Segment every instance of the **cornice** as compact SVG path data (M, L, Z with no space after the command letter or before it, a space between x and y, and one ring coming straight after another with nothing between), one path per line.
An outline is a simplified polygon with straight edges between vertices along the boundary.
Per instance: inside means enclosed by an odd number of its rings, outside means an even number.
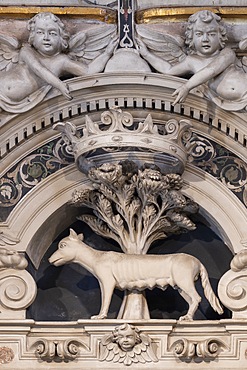
M168 5L164 7L155 7L136 10L136 23L146 23L173 22L180 22L187 21L188 17L199 10L206 9L218 14L225 20L230 18L236 21L246 19L247 13L247 6L187 6L185 7ZM97 6L88 7L82 6L0 6L0 18L21 18L28 19L38 13L43 12L51 12L59 16L66 16L70 18L92 19L108 23L117 23L117 11L116 9L104 6L101 7Z
M29 19L36 14L42 12L51 12L59 16L64 16L76 18L78 17L84 19L92 19L108 23L116 23L117 19L117 15L115 10L108 8L108 9L100 7L78 7L72 6L68 7L46 6L0 6L0 18L6 17L19 18L25 18Z
M176 22L187 21L188 17L197 11L205 9L210 11L216 13L226 20L228 18L241 19L246 18L247 12L247 7L219 7L195 6L191 7L187 6L188 7L158 7L146 9L139 10L136 14L136 19L137 23L148 23L169 22Z

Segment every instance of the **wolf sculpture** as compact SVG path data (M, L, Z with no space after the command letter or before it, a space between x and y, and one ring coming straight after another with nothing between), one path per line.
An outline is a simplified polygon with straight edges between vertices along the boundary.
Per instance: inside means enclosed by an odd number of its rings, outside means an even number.
M90 318L96 319L103 319L107 317L109 307L114 289L115 288L123 290L136 290L153 289L155 286L164 290L169 286L176 288L189 305L188 313L184 316L180 317L180 320L193 320L194 313L197 309L201 299L195 288L194 283L200 275L205 295L214 310L220 314L224 313L221 306L211 287L206 269L198 259L192 256L183 253L164 255L134 255L121 253L110 251L101 251L95 250L84 243L82 234L77 235L75 231L70 228L70 235L64 238L59 242L58 249L49 259L49 262L57 266L74 262L81 265L90 272L98 279L101 291L102 304L99 314Z

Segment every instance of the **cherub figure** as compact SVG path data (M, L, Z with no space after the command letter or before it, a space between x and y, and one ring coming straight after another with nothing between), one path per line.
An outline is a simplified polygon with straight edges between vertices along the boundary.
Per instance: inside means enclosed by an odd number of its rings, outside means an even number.
M141 343L141 339L140 337L139 330L133 326L128 324L123 324L122 326L116 327L113 333L114 337L114 340L119 346L123 351L131 351L135 345Z
M189 17L187 28L185 34L185 44L188 48L187 54L183 49L182 41L173 36L167 35L163 35L163 41L166 46L165 52L167 53L170 45L170 60L172 55L177 57L174 65L171 60L167 61L153 52L149 51L145 44L149 45L151 34L139 28L138 32L145 42L139 39L138 42L140 54L159 72L166 74L177 76L185 76L189 74L193 75L189 80L176 90L172 95L176 97L173 104L180 103L184 101L190 91L194 88L202 84L207 83L208 88L203 92L218 105L225 109L232 110L240 110L246 107L247 103L247 75L243 68L239 68L240 63L232 49L224 46L227 40L226 30L221 22L221 18L217 15L207 10L202 10ZM156 45L153 49L159 45L160 49L162 36L151 35L154 40L156 36Z
M123 363L128 366L129 364L141 362L139 363L152 362L157 362L158 360L154 352L151 344L151 340L148 335L140 332L140 330L132 325L126 323L115 328L113 332L104 336L100 344L100 361L110 361Z
M2 44L2 63L5 67L0 74L0 106L3 110L14 113L26 111L31 108L44 98L51 87L57 88L66 98L72 99L67 84L58 78L66 74L77 76L100 72L104 69L106 63L112 54L116 44L116 40L111 37L115 31L106 27L99 38L105 36L108 46L103 42L102 48L96 57L87 65L80 56L85 53L85 42L88 34L81 32L70 38L66 30L64 25L58 17L51 13L39 13L32 18L27 25L30 32L28 43L25 43L20 49L18 41L7 36L0 35L0 41ZM92 36L89 42L93 42ZM9 61L9 55L13 57Z

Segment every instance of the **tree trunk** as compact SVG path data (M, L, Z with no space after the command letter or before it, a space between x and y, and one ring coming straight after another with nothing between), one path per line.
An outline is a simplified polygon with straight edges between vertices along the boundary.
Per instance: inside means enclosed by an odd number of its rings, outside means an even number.
M139 319L150 319L149 311L145 296L145 292L137 291L138 290L134 290L132 291L126 291L124 297L120 310L118 314L118 319L125 319L129 320L134 319L132 320Z

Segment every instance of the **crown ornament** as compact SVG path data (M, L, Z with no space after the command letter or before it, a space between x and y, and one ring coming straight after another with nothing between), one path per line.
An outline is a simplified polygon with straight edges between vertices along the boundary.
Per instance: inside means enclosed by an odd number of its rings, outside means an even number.
M158 165L162 172L171 173L182 173L184 169L187 159L187 146L192 134L191 129L192 124L189 120L183 119L179 120L173 119L160 123L154 123L150 113L143 122L137 122L129 112L123 112L120 108L115 106L106 111L101 114L101 122L94 123L90 117L86 115L84 128L80 131L72 122L58 122L52 127L62 133L62 137L67 146L67 150L73 153L78 169L86 174L91 167L95 167L107 162L126 160L127 159L135 162L139 165L146 163Z

